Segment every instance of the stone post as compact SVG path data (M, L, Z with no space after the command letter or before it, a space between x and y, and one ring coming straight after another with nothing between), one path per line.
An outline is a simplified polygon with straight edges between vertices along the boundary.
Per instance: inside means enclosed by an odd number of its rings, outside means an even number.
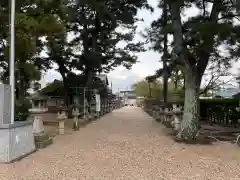
M169 128L171 127L172 115L172 109L168 104L164 109L164 117L165 115L164 121L164 125Z
M60 108L57 113L58 125L59 134L62 135L64 134L65 128L65 120L67 119L66 110L65 108Z
M160 121L162 123L164 123L165 116L164 107L160 107L159 111Z
M171 124L175 132L178 132L180 129L180 124L182 119L183 113L183 108L181 104L175 103L173 105L173 119L172 124Z
M164 119L164 107L160 106L157 108L157 112L156 117L157 115L156 120L158 121L162 123L163 123Z
M155 106L153 106L152 113L152 117L155 119L157 119L157 107Z
M79 109L80 108L74 107L72 108L72 112L74 119L73 129L76 131L77 130L79 130L80 126L78 118L79 114L80 116Z

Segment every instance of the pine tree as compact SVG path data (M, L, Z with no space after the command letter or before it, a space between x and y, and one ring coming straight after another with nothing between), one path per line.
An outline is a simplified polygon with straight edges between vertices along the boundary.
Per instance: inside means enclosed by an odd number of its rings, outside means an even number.
M168 68L171 73L176 67L183 72L185 81L185 94L184 115L178 135L177 134L178 139L188 139L195 138L198 132L199 110L199 94L201 81L204 73L208 65L212 62L219 64L224 64L225 69L231 65L231 60L239 56L239 47L237 46L239 39L239 26L234 23L234 19L238 21L239 13L236 8L235 4L230 1L220 0L215 0L211 2L202 0L188 1L177 0L173 1L168 1L169 12L170 14L169 19L170 23L169 30L174 37L170 59ZM201 11L197 16L189 18L185 21L182 21L182 17L181 13L184 9L193 5L193 4ZM224 56L220 54L219 47L224 45L226 52ZM162 74L163 71L159 71L158 75ZM162 41L157 36L156 39ZM210 12L208 7L211 7Z

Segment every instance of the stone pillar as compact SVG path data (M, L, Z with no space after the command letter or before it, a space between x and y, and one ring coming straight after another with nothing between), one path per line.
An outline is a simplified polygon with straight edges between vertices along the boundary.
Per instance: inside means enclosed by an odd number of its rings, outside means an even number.
M80 126L78 118L79 114L80 116L79 109L75 107L72 109L72 112L74 119L73 129L76 131L77 130L79 130Z
M159 111L160 121L162 123L164 123L165 115L165 111L164 110L165 108L164 107L160 107Z
M157 112L156 107L153 107L152 112L152 116L155 120L157 118L157 114L156 116Z
M155 114L156 118L156 121L161 122L162 122L162 118L164 109L160 106L158 106L157 105ZM162 111L162 109L163 109L163 110Z

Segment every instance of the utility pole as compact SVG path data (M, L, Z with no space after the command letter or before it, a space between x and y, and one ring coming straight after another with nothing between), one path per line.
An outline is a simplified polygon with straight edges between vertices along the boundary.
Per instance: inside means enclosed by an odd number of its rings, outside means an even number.
M10 63L9 67L10 77L11 94L11 124L14 124L15 114L15 73L15 47L14 49L15 43L15 0L11 0L11 12L10 29L10 59L9 63Z

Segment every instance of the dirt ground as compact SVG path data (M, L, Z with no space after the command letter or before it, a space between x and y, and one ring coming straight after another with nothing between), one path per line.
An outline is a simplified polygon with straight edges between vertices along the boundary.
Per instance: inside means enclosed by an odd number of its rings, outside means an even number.
M162 125L156 122L139 108L135 107L125 107L109 114L81 129L77 132L71 133L61 136L57 136L54 140L54 144L44 149L40 150L17 162L10 164L0 164L0 180L99 180L191 180L240 180L240 147L227 143L217 143L213 145L188 145L176 143L168 136L164 132Z

